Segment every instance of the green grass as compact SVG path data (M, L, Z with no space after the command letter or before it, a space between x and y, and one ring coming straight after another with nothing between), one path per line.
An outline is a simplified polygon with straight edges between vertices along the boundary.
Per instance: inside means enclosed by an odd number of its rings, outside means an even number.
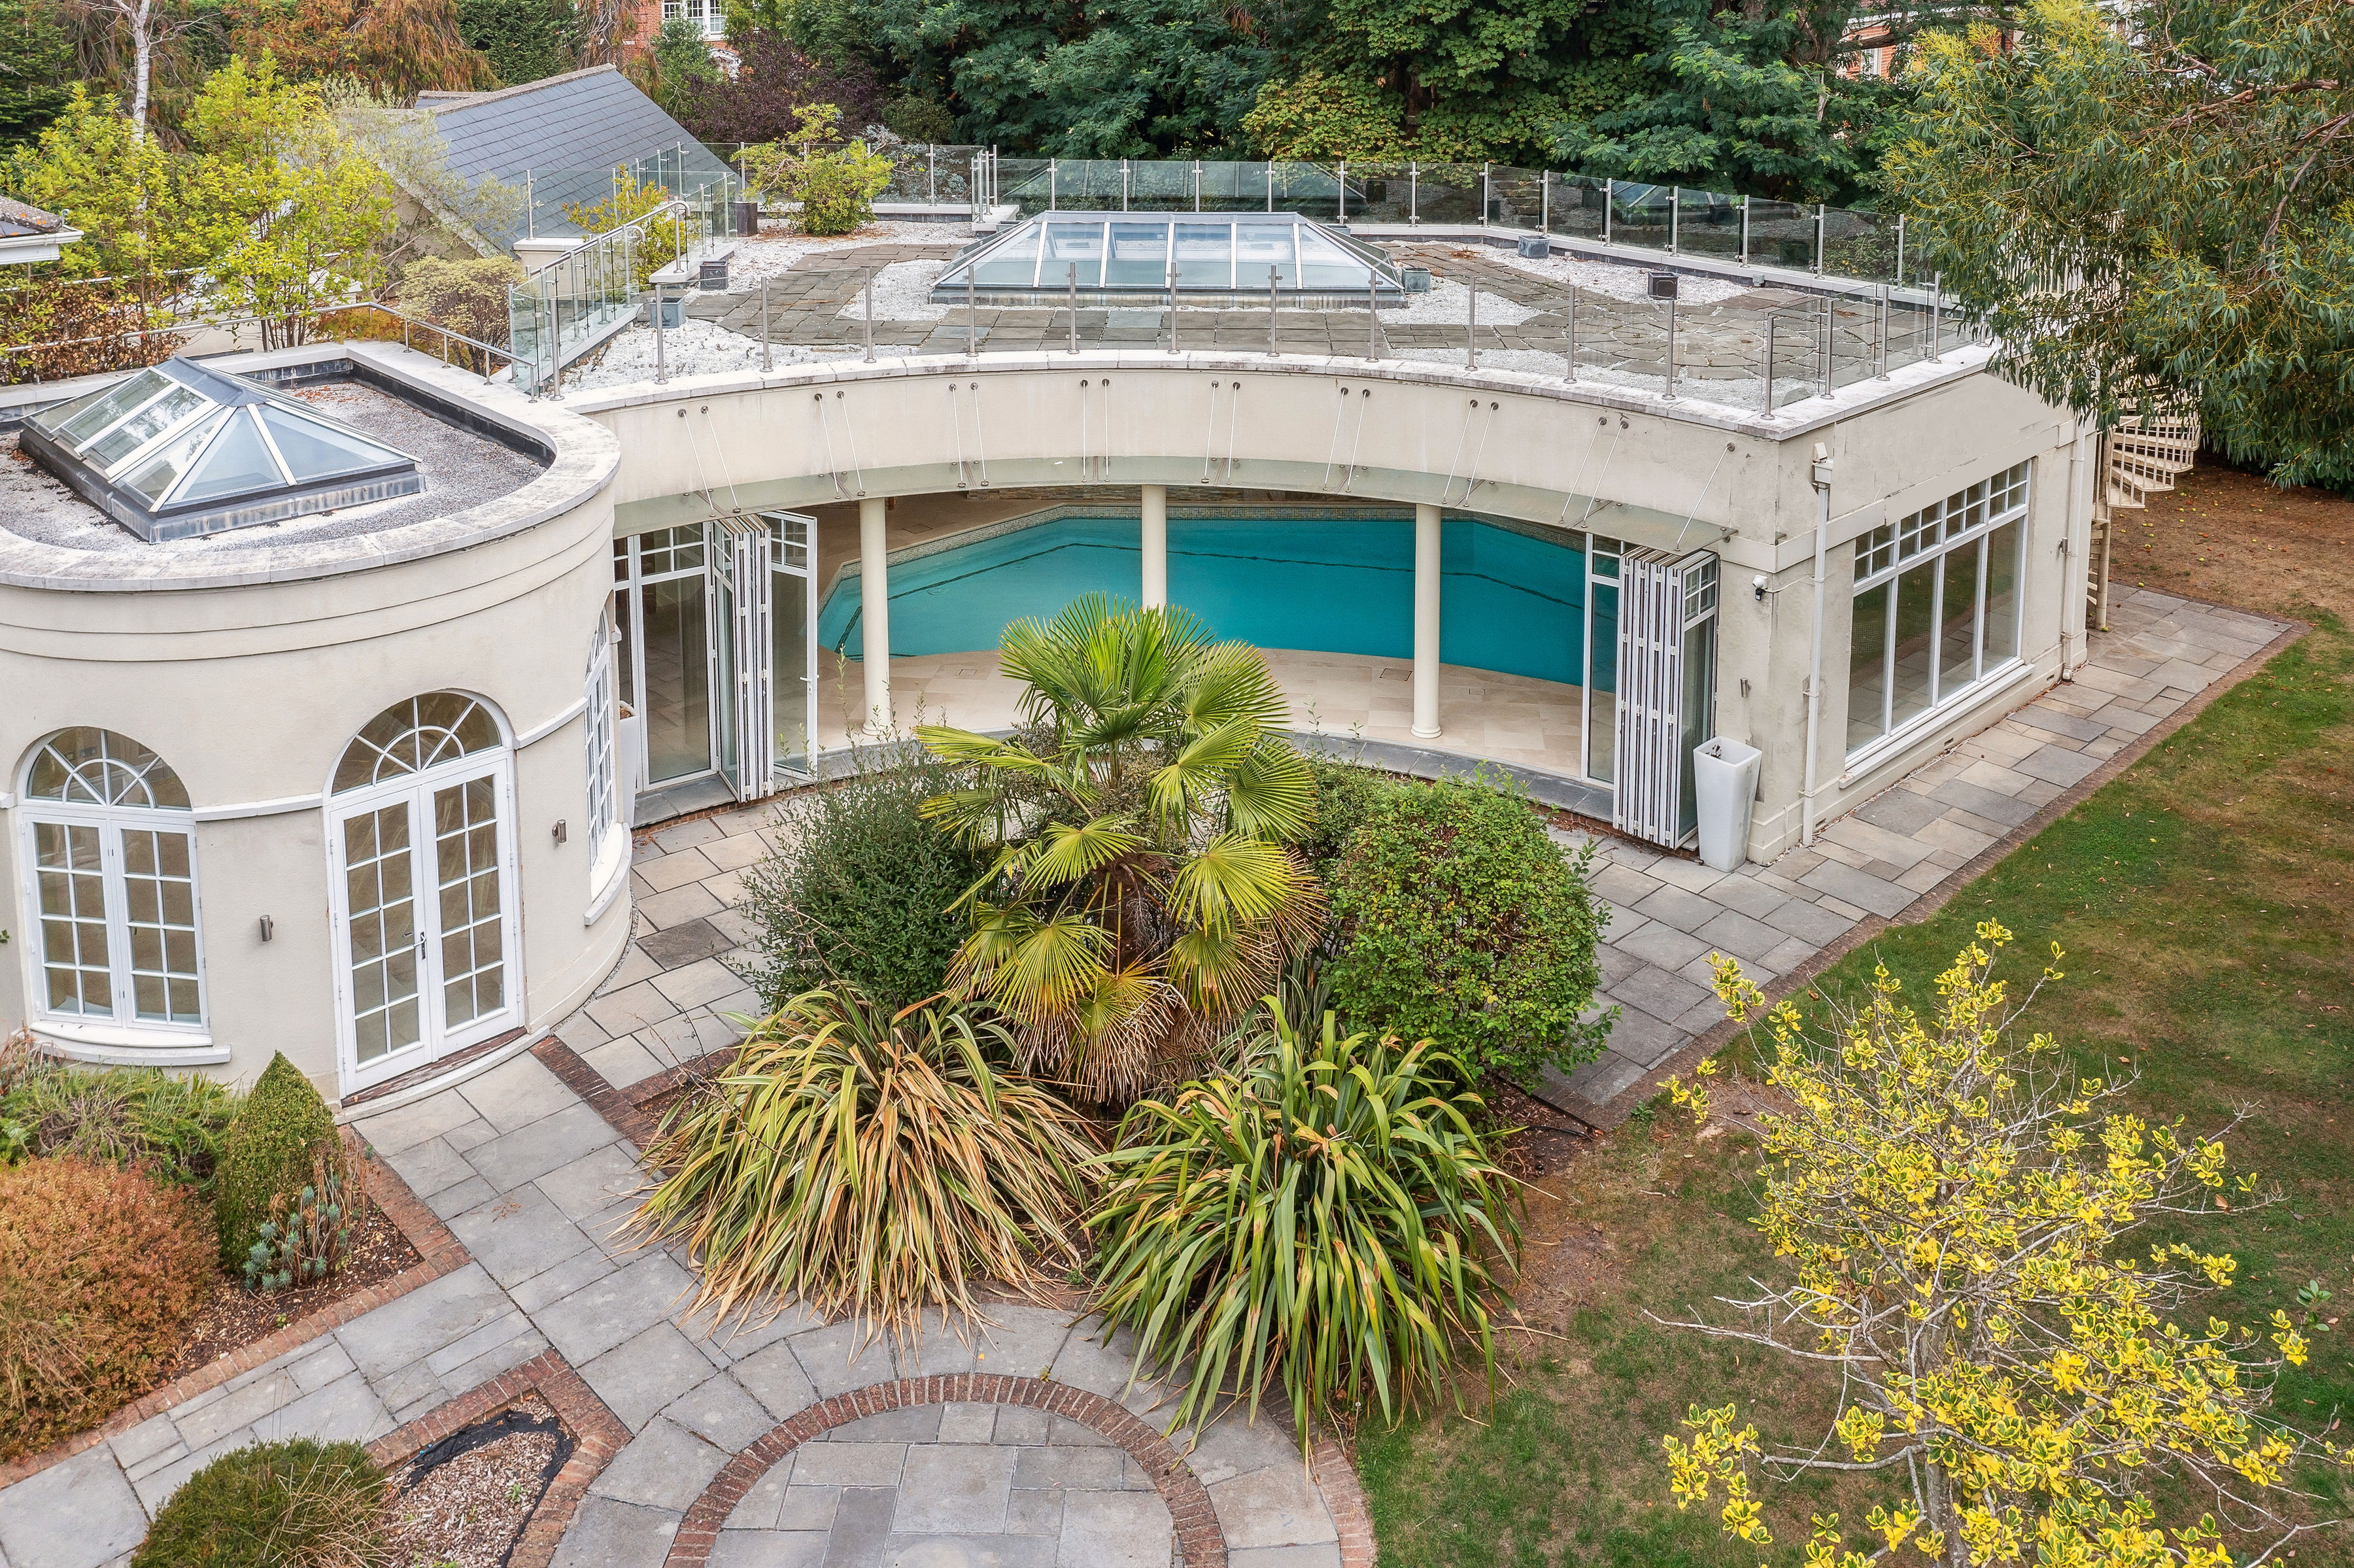
M1888 931L1820 977L1814 990L1853 994L1882 962L1921 997L1981 918L1997 917L2020 938L2015 973L2031 979L2047 942L2063 947L2065 980L2041 994L2024 1022L2084 1055L2139 1071L2138 1109L2206 1131L2248 1113L2229 1144L2235 1168L2263 1172L2284 1202L2200 1225L2198 1237L2241 1258L2240 1279L2211 1306L2234 1320L2258 1321L2316 1277L2332 1293L2309 1364L2279 1384L2280 1414L2317 1431L2339 1409L2354 1419L2354 636L2326 614L2313 632L1970 886L1925 923ZM1744 1138L1697 1141L1668 1117L1625 1128L1558 1180L1563 1228L1609 1241L1587 1284L1550 1278L1541 1240L1532 1248L1531 1275L1575 1294L1578 1305L1556 1323L1528 1291L1532 1319L1562 1339L1523 1338L1515 1389L1484 1426L1449 1415L1362 1435L1363 1469L1384 1564L1726 1563L1793 1556L1808 1514L1840 1501L1833 1491L1768 1488L1775 1551L1728 1550L1707 1518L1675 1513L1658 1443L1689 1403L1737 1398L1768 1435L1819 1436L1829 1401L1804 1375L1652 1324L1644 1313L1676 1316L1771 1265L1743 1223L1751 1210L1741 1171L1755 1160ZM2300 1542L2297 1568L2354 1563L2354 1542L2344 1533ZM2318 1479L2334 1510L2354 1506L2342 1480Z

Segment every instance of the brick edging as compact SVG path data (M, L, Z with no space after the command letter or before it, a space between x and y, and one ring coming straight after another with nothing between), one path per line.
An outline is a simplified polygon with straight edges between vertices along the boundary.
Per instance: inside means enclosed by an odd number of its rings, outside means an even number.
M387 1471L435 1443L536 1393L548 1403L574 1436L574 1450L536 1504L507 1561L508 1568L546 1568L588 1487L630 1439L629 1431L558 1352L551 1349L439 1406L368 1446L369 1457Z
M950 1402L1038 1408L1076 1421L1116 1443L1144 1467L1171 1515L1186 1568L1225 1568L1226 1544L1206 1488L1185 1461L1159 1432L1117 1403L1072 1384L1002 1374L960 1373L885 1382L820 1401L782 1423L730 1459L686 1512L670 1546L664 1568L705 1568L723 1525L752 1487L779 1461L804 1442L847 1423L896 1409Z
M532 1045L528 1051L560 1079L567 1088L595 1110L640 1152L650 1145L658 1130L656 1118L643 1110L556 1035L550 1034Z
M620 1088L618 1092L623 1098L642 1110L651 1102L671 1093L684 1084L717 1069L724 1060L736 1055L737 1046L726 1046L673 1065Z
M2284 629L2262 648L2249 655L2159 723L2101 763L2099 767L1891 916L1869 916L1805 962L1760 989L1772 1002L1796 993L1853 950L1892 927L1925 922L1966 887L2109 783L2312 630L2311 624L2282 616L2264 615ZM1683 1075L1730 1044L1744 1029L1728 1017L1691 1041L1598 1110L1591 1124L1614 1128L1659 1091L1668 1077ZM2245 615L2260 613L2202 600L2190 601Z
M42 1451L0 1463L0 1489L17 1483L311 1341L471 1262L471 1253L414 1194L387 1160L368 1160L372 1199L419 1255L420 1262L395 1276L329 1303L263 1338L249 1343L148 1393L114 1412L97 1425ZM348 1128L339 1129L347 1146L357 1152L358 1136Z
M1340 1443L1329 1435L1320 1433L1313 1451L1311 1469L1336 1528L1341 1568L1374 1568L1378 1556L1369 1510L1357 1473Z

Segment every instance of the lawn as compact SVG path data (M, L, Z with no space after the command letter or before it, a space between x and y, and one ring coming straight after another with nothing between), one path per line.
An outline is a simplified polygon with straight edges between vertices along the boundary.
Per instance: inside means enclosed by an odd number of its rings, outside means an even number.
M2330 1292L2309 1365L2280 1383L2281 1413L2317 1430L2354 1407L2354 572L2343 546L2354 534L2354 505L2306 491L2285 496L2238 474L2202 472L2123 531L2120 579L2304 619L2315 630L1919 925L1889 931L1821 977L1816 989L1851 991L1882 962L1917 992L1988 916L2019 933L2021 975L2050 940L2064 948L2066 980L2040 996L2027 1022L2110 1070L2138 1072L2138 1108L2204 1131L2247 1113L2231 1145L2234 1163L2277 1183L2283 1202L2208 1225L2200 1238L2239 1255L2240 1280L2211 1306L2236 1321L2260 1320L2317 1278ZM1821 1434L1829 1393L1790 1369L1656 1326L1771 1267L1745 1221L1755 1140L1719 1125L1706 1137L1664 1114L1608 1135L1539 1181L1522 1304L1533 1328L1509 1349L1511 1383L1495 1411L1426 1417L1390 1432L1367 1423L1360 1452L1384 1564L1755 1563L1762 1554L1795 1562L1808 1513L1837 1505L1856 1523L1866 1494L1793 1488L1768 1494L1777 1546L1766 1554L1717 1542L1712 1519L1675 1513L1658 1441L1691 1402L1738 1399L1768 1437L1811 1440ZM2354 1533L2299 1542L2299 1567L2354 1563Z

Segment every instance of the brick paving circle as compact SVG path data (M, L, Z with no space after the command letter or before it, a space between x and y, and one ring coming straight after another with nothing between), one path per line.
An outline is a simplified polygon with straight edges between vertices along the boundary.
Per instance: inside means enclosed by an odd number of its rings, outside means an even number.
M805 1444L837 1428L896 1410L935 1404L1000 1405L1036 1410L1079 1424L1115 1444L1138 1464L1166 1507L1184 1568L1223 1568L1227 1560L1225 1542L1207 1489L1160 1432L1109 1399L1070 1384L999 1374L965 1373L890 1381L828 1398L800 1412L736 1455L689 1508L670 1546L665 1568L702 1568L709 1563L724 1525L770 1468Z

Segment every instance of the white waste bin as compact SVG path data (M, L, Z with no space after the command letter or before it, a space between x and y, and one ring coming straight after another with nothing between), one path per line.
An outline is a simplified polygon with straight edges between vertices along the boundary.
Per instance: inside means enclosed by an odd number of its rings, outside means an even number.
M1762 751L1721 736L1700 746L1692 754L1700 859L1712 869L1729 873L1744 863Z

